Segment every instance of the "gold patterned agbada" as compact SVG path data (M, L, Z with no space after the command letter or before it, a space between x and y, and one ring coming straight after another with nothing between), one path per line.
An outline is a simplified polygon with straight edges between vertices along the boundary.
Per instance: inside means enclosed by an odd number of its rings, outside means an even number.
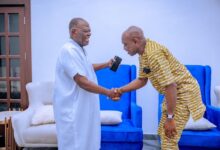
M148 78L157 91L163 94L165 93L165 87L173 83L177 83L177 95L176 108L174 114L175 115L174 119L176 123L177 134L173 139L168 139L165 135L163 126L166 119L166 109L167 111L165 99L162 106L162 115L158 131L161 137L161 141L162 141L161 145L163 150L173 150L178 149L178 142L180 138L183 129L184 129L185 125L188 120L190 113L195 121L196 120L200 119L203 115L205 111L205 107L202 102L200 90L199 85L196 79L194 79L190 73L183 64L182 64L169 52L167 48L147 38L147 40L144 53L139 57L140 66L139 67L139 78Z

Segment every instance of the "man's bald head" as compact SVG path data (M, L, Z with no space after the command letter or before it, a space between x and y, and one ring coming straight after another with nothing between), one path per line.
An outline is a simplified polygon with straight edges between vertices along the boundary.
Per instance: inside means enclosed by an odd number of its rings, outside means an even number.
M136 26L131 26L126 30L124 31L122 37L126 36L130 38L131 39L136 38L140 39L144 38L144 34L141 28L140 28Z
M70 21L69 25L69 29L70 37L71 38L82 47L88 45L90 36L91 36L91 30L88 22L82 18L74 18Z
M77 27L78 27L80 23L84 23L88 24L88 22L82 18L74 18L70 21L69 26L69 30L70 32L72 28Z
M128 54L132 56L138 53L138 54L142 54L144 50L145 44L146 46L146 41L142 29L136 26L132 26L130 27L126 30L123 32L122 37L122 42L124 46L124 48L128 53Z

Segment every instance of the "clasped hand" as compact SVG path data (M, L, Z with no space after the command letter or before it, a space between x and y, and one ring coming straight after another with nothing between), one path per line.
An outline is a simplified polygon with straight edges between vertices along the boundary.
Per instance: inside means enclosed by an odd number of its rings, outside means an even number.
M107 96L112 99L112 100L117 101L119 100L122 94L121 90L118 88L113 88L110 90L109 91Z

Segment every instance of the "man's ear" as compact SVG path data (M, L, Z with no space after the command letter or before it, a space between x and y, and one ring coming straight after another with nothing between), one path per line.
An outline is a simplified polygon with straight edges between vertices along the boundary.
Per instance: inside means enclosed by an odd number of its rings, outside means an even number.
M138 42L138 38L134 37L133 37L132 41L136 44Z
M76 33L76 29L74 28L71 29L71 34L75 34Z

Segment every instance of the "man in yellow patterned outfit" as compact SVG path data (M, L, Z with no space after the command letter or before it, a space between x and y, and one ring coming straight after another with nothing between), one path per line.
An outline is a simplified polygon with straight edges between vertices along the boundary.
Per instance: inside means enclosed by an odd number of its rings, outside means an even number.
M120 94L143 87L149 79L156 90L161 93L165 95L164 101L162 107L162 115L158 131L161 139L161 146L162 150L178 150L178 142L180 138L186 123L191 115L194 120L198 120L203 116L205 109L201 99L201 95L199 86L196 80L192 76L183 64L182 64L169 52L167 48L155 42L145 38L143 32L140 28L135 26L131 26L123 33L122 38L122 43L124 44L124 48L127 53L132 56L139 53L139 60L140 64L139 73L139 77L135 80L127 85L117 89Z

